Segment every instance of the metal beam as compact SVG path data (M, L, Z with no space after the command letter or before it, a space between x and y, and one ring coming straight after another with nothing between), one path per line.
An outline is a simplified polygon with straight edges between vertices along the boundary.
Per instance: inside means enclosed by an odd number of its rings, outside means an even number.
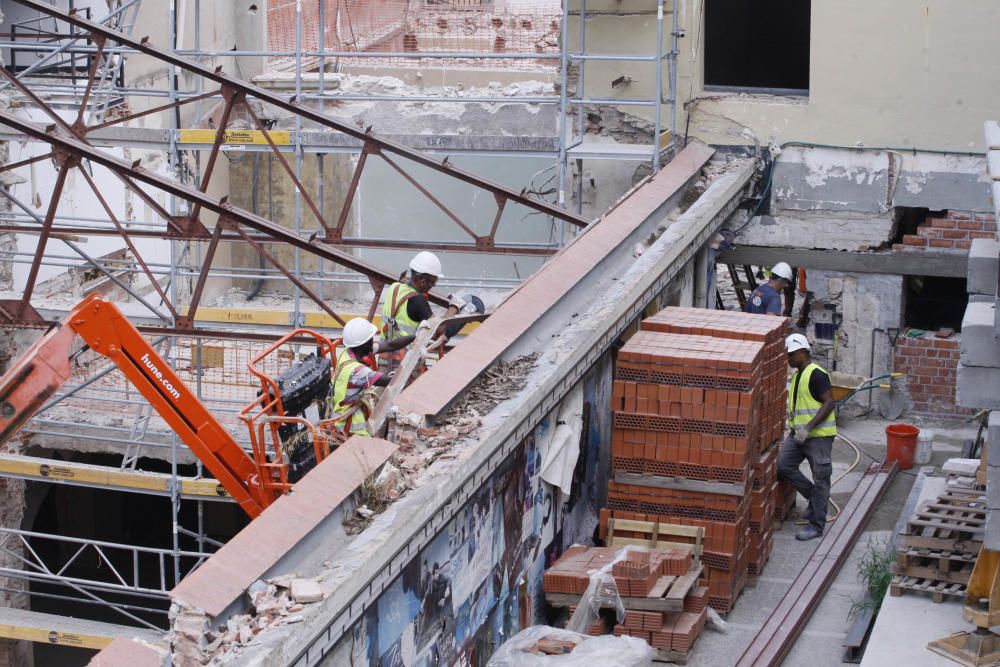
M350 247L423 250L463 253L481 252L481 248L478 244L443 241L408 241L388 239L359 237L342 239L330 245ZM524 245L503 243L491 246L488 253L524 256L551 256L559 249L554 245ZM121 235L116 229L67 224L62 225L54 224L50 233L55 236L107 236L116 237ZM182 240L188 237L166 229L128 229L128 237L170 240ZM35 226L12 224L0 224L0 233L27 234L38 234L43 230ZM248 241L240 235L223 233L219 241L243 243ZM274 243L283 241L258 234L250 234L248 238L260 243ZM206 240L201 235L191 239ZM0 194L6 193L0 189Z
M925 250L907 251L866 252L752 246L738 246L734 249L721 252L716 260L721 264L771 266L780 261L796 266L809 269L856 273L869 273L893 275L912 275L936 277L966 278L968 253L938 252Z
M229 204L226 198L219 200L191 187L180 184L153 172L109 155L78 139L48 132L43 128L6 112L0 112L0 122L63 151L103 166L123 178L130 178L178 197L240 224L245 225L274 239L293 246L332 262L386 283L394 283L399 275L390 273L327 244L304 237L263 217ZM446 297L432 293L429 298L435 303L446 307L449 303Z
M736 663L736 667L769 667L781 664L849 554L853 545L879 500L889 487L897 469L896 462L878 462L868 468L835 522L822 539L783 598Z

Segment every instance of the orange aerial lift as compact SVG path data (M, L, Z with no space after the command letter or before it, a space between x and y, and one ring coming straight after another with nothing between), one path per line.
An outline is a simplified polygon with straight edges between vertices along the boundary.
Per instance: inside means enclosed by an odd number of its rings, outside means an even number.
M296 478L327 456L339 437L320 420L310 420L301 415L306 405L321 402L330 388L330 372L336 362L335 349L338 343L310 330L298 329L279 340L252 361L249 369L261 382L261 393L239 415L250 431L252 455L247 453L113 303L99 294L91 294L33 345L0 380L0 446L12 437L71 376L73 357L88 348L112 361L252 519L292 486ZM285 343L306 338L315 342L317 350L277 378L269 377L258 367L263 358ZM306 437L297 439L312 445L306 456L285 450L291 436L306 429ZM87 347L72 351L78 334Z

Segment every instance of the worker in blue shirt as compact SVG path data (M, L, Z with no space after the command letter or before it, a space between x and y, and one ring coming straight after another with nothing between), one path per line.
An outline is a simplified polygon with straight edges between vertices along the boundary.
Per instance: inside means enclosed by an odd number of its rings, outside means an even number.
M757 287L747 301L744 311L748 313L781 316L783 310L782 305L782 294L788 285L792 284L793 280L792 270L787 263L779 262L772 267L768 282Z

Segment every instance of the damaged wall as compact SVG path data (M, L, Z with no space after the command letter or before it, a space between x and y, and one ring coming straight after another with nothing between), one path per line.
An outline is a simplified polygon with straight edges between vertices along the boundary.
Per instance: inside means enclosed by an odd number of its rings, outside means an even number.
M989 190L984 158L980 157L926 153L904 154L895 151L843 149L787 146L778 154L773 163L767 215L759 216L739 234L738 241L747 245L863 251L887 246L892 242L900 207L925 208L932 210L959 209L973 211L990 211Z
M442 664L484 664L496 647L527 624L545 622L542 573L572 543L591 543L599 508L607 492L608 448L602 445L609 438L611 355L606 353L581 381L584 405L581 443L569 497L541 479L540 471L556 415L551 413L513 453L456 517L418 557L411 560L397 580L369 610L361 623L336 646L328 661L333 664L351 664L428 666Z
M872 274L852 274L811 270L807 270L808 290L813 294L811 324L807 333L813 344L813 357L827 369L865 377L889 372L892 361L887 329L900 327L903 315L903 278L899 276ZM843 318L836 344L836 354L834 358L835 342L831 335L820 335L816 322L824 317L817 314L825 310L828 304Z

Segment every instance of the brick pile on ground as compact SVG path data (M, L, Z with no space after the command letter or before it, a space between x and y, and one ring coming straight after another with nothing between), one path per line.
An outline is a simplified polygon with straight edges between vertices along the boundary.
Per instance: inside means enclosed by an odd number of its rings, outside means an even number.
M688 572L694 564L690 553L673 549L631 550L624 560L616 562L611 570L618 592L626 609L624 619L611 627L607 616L603 615L593 621L586 630L586 634L597 636L605 634L610 630L617 636L627 635L642 639L657 649L688 652L707 622L708 590L704 587L692 587L684 598L682 611L664 612L634 609L629 608L632 599L649 597L663 577L678 577ZM569 549L544 573L543 586L546 593L560 593L582 596L590 582L590 573L603 567L614 560L621 550L616 548L574 546ZM576 612L576 606L568 608L571 616Z
M703 584L708 588L708 604L722 613L728 612L745 584L747 573L760 574L772 549L772 523L779 501L785 502L776 480L778 439L782 436L786 398L786 357L783 341L789 330L786 318L690 308L668 308L643 322L640 329L619 352L613 392L612 466L616 473L735 485L728 494L614 481L609 483L608 508L601 513L602 532L611 518L705 527Z

